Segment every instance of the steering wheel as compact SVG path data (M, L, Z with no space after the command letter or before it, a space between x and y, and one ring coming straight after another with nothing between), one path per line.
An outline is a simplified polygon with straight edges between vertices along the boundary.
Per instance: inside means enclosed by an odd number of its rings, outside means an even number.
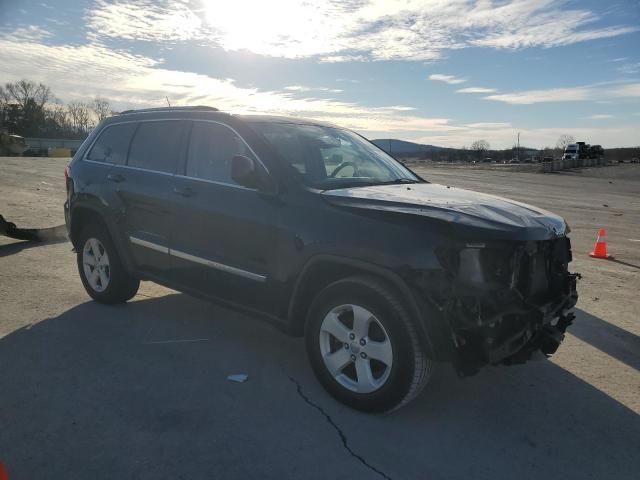
M346 167L351 166L354 170L354 174L352 175L356 176L358 172L358 168L356 164L353 162L349 161L345 161L338 165L329 176L331 178L335 178L338 172L339 172Z

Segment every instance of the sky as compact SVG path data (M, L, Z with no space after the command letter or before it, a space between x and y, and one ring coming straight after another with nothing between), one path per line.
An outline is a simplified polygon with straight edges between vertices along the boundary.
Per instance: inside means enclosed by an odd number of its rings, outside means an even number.
M561 133L605 148L640 145L640 1L521 0L297 0L121 0L0 0L0 83L11 82L25 78L47 84L61 101L89 100L97 95L108 98L115 109L165 106L167 97L172 105L210 105L232 113L262 113L291 115L327 121L352 129L369 138L394 138L449 147L469 146L477 139L486 139L493 148L510 148L520 131L521 144L530 147L554 146Z

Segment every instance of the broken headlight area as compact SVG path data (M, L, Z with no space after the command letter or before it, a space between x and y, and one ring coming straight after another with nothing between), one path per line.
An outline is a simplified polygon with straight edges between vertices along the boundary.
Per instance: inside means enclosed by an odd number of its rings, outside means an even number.
M571 260L571 250L569 238L561 237L545 241L486 243L471 243L439 250L438 257L450 277L445 294L440 287L439 305L446 318L458 356L457 367L462 375L474 374L481 365L503 363L508 364L525 362L537 349L548 355L555 352L564 337L564 332L573 319L573 314L568 312L577 302L576 275L568 272L568 265Z

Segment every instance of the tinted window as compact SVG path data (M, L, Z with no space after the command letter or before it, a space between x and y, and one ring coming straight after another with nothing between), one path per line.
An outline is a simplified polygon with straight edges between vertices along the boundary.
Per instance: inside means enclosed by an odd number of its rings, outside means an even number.
M253 158L252 154L240 137L228 128L220 124L203 122L194 122L192 129L189 147L186 172L187 176L226 183L235 183L231 178L231 160L234 155L243 155Z
M136 123L128 123L124 124L114 125L104 129L88 154L87 159L92 160L117 164L124 164L126 159L129 143L137 125Z
M183 151L182 137L183 121L158 121L156 122L141 122L131 145L128 162L129 166L164 172L173 173L176 165Z

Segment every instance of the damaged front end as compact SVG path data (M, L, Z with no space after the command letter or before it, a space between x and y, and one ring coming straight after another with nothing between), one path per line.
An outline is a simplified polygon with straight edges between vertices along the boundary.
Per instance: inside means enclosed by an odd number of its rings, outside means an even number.
M488 364L512 364L525 362L538 350L547 355L553 354L563 340L565 331L576 316L569 310L577 303L576 282L579 274L568 273L568 265L572 258L569 238L563 236L549 240L517 242L470 243L438 250L438 255L449 279L434 298L445 318L457 354L456 367L461 376L475 374L481 366Z

